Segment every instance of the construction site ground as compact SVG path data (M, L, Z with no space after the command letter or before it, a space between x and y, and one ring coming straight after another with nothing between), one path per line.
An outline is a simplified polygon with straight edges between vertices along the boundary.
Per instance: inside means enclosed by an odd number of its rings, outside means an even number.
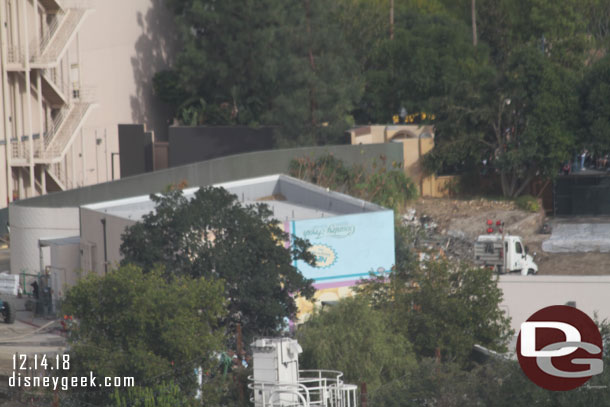
M539 267L539 275L593 275L610 274L610 253L589 252L585 253L547 253L542 250L542 242L550 238L550 233L541 233L543 224L548 224L551 229L561 223L610 223L610 218L575 217L567 218L546 217L543 212L533 213L518 209L513 202L504 200L472 199L421 198L412 204L404 217L405 223L414 225L426 235L421 241L416 249L421 250L437 247L444 250L448 258L471 261L473 257L473 243L477 236L487 232L487 220L496 221L503 221L505 225L505 232L520 236L529 249L530 254L535 254L535 260Z

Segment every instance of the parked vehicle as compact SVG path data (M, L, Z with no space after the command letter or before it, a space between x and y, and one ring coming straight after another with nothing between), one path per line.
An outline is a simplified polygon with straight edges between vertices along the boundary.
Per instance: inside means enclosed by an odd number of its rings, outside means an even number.
M498 274L511 273L519 273L522 275L532 275L538 273L538 267L534 261L532 256L528 254L527 246L524 246L519 236L497 234L480 235L477 239L474 246L475 264L480 266L493 268Z
M15 309L13 305L4 300L0 300L0 312L2 316L5 323L10 324L14 323L15 319Z

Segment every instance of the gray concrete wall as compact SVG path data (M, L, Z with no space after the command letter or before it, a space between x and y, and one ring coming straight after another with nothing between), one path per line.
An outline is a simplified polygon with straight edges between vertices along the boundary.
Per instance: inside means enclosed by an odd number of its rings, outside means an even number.
M76 207L87 204L159 192L169 185L184 181L190 186L198 186L287 172L292 159L306 156L314 158L328 154L332 154L347 164L362 164L371 163L374 158L379 162L379 156L383 155L387 158L386 165L391 169L392 162L403 163L402 143L388 143L386 144L327 146L317 147L307 147L264 151L248 153L219 158L179 167L124 178L116 181L80 188L19 201L12 205L35 207Z
M235 154L272 149L274 144L273 127L267 127L254 128L243 126L199 126L193 127L171 126L169 130L169 168Z

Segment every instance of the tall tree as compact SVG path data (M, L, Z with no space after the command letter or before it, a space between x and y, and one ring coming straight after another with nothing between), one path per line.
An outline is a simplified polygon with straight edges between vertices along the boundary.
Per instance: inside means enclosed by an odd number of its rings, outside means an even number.
M304 0L289 3L286 20L283 29L284 44L280 47L287 51L283 55L278 77L282 85L275 97L273 107L265 118L267 122L282 123L282 141L286 144L334 144L344 139L345 130L355 124L351 112L360 99L363 89L363 84L358 65L354 57L354 53L343 32L335 20L340 18L341 9L337 3L318 0Z
M580 144L598 154L605 154L610 153L610 57L606 56L601 60L595 63L587 73L581 85L582 130L580 133Z
M186 125L209 124L261 124L261 116L270 109L274 95L281 88L277 79L278 67L282 60L284 51L279 46L279 27L285 22L285 12L283 2L276 0L248 1L170 0L166 3L174 15L181 47L171 70L157 74L154 81L155 89L160 98L172 106L179 121Z
M136 264L148 272L159 265L163 267L165 276L170 280L175 276L185 275L193 277L222 278L226 283L229 315L226 321L230 327L239 322L242 326L246 342L256 335L272 335L282 328L285 318L294 318L296 311L295 296L302 295L309 297L314 293L310 282L294 266L293 260L302 259L311 263L314 257L307 251L308 243L293 236L291 249L285 249L284 244L289 238L272 216L271 210L264 204L242 205L236 196L221 188L201 187L190 200L179 190L173 190L161 196L152 195L151 199L156 203L156 209L137 223L126 230L121 247L125 264Z
M386 123L404 107L409 113L422 112L428 113L427 121L435 113L438 98L443 98L444 102L458 93L468 81L474 81L487 66L485 50L473 49L471 35L467 25L445 14L423 14L414 9L401 7L397 13L395 40L383 40L374 51L371 64L366 73L366 91L361 103L358 118L362 122Z
M338 141L353 122L350 112L360 97L362 89L359 73L350 48L334 19L338 18L337 5L319 0L305 0L294 2L275 0L251 1L171 0L167 2L175 16L182 47L171 70L158 73L154 78L155 91L160 98L173 106L177 120L186 125L209 124L279 125L278 138L286 144L320 144Z

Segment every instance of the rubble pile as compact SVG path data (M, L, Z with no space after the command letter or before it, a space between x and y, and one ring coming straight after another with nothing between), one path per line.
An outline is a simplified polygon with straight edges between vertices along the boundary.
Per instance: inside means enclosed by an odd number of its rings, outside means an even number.
M471 262L473 257L473 242L462 232L458 230L450 230L442 229L430 216L426 215L417 216L416 210L410 207L402 217L403 225L412 228L414 235L413 248L419 255L421 260L429 258L430 255L439 256L450 260L466 262Z

